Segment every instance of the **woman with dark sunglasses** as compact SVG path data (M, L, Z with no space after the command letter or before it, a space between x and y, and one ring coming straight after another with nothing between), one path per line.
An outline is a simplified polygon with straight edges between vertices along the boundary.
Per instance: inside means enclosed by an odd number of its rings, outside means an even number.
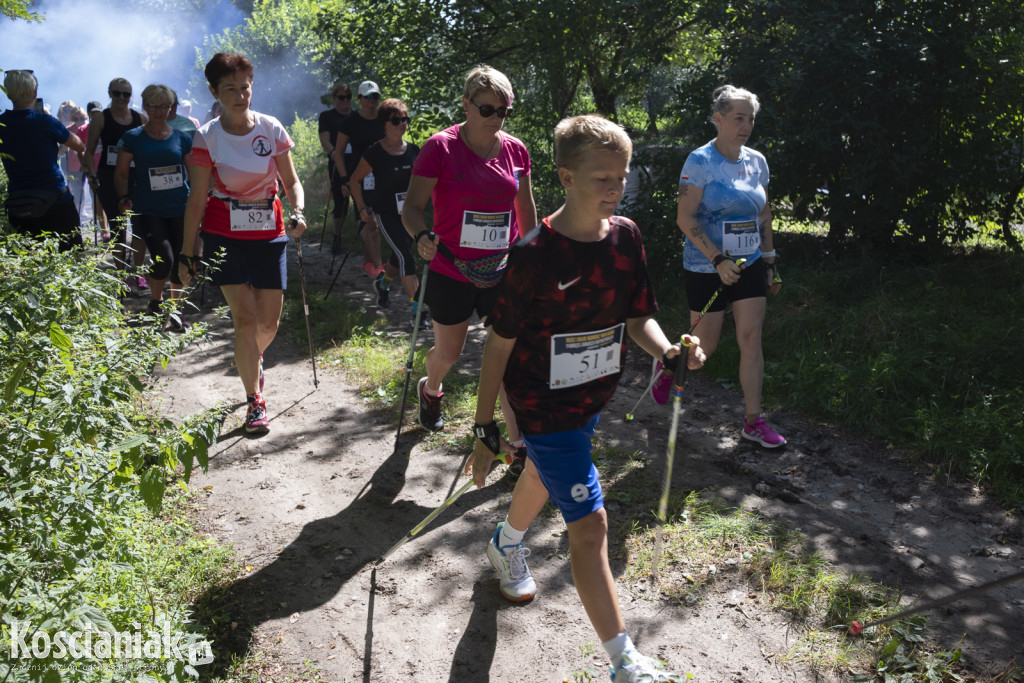
M148 117L128 108L132 95L132 84L125 78L114 78L107 88L112 101L109 107L101 111L94 111L90 113L89 136L83 161L89 186L95 191L113 231L115 264L121 270L128 269L130 260L125 243L126 220L121 218L124 214L119 205L119 199L114 179L118 152L118 144L124 133L148 121ZM144 262L146 246L140 235L133 235L132 245L135 267L140 268ZM128 276L127 284L140 290L148 287L146 279L139 274ZM99 168L93 169L94 154L97 150L99 144ZM129 187L134 186L134 170L129 177Z
M364 81L358 86L357 96L359 107L350 113L341 124L333 154L334 161L339 170L343 167L350 178L366 149L371 145L384 137L385 131L377 116L381 98L381 94L378 85L372 81ZM375 222L357 214L357 232L361 232L365 250L362 271L371 278L376 278L383 271L379 231ZM374 178L372 174L363 179L363 190L365 194L373 194Z
M333 155L344 120L351 114L352 91L346 82L337 81L331 91L331 108L320 113L318 120L318 132L320 143L328 158L328 175L331 194L334 204L332 211L332 220L333 234L331 251L333 255L340 255L343 248L341 238L342 227L349 209L348 165L356 163L351 158L351 143L346 142L346 148L341 151L345 163L339 166L335 161Z
M385 137L370 146L364 153L349 181L350 191L359 215L368 221L374 221L392 248L392 254L382 273L373 282L379 308L388 308L391 281L400 275L402 285L413 304L412 318L414 322L416 313L414 296L418 287L415 260L411 250L412 240L401 222L401 214L410 180L413 163L419 152L419 147L402 139L410 123L407 106L400 99L390 98L382 102L378 109L378 119L385 128ZM363 180L371 173L375 179L374 193L363 193Z
M537 225L537 213L530 182L530 156L523 142L501 130L506 118L512 114L513 90L505 74L483 64L468 73L462 100L466 121L433 135L425 144L415 164L401 218L430 269L425 295L433 320L435 343L426 358L427 376L419 381L420 423L431 432L444 428L441 413L442 379L460 357L474 310L482 320L488 315L496 299L497 285L506 265L508 251L522 231L530 231ZM514 417L501 391L501 401L511 444L520 448L512 468L513 478L525 462L525 450ZM428 200L432 201L435 242L428 238L424 213Z

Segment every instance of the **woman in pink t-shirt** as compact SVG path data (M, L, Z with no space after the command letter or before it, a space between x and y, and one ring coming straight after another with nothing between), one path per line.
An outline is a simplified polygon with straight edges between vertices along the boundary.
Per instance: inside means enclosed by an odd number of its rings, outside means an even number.
M426 358L427 376L419 381L420 423L431 432L444 428L441 414L442 380L460 356L474 311L483 319L488 315L496 297L496 285L505 269L508 251L521 232L528 232L537 225L537 214L530 183L530 157L522 141L502 131L504 120L512 114L513 91L507 76L489 66L479 66L468 73L462 103L467 121L435 134L425 143L415 163L402 213L404 226L415 241L421 257L430 262L425 296L433 321L435 341ZM522 446L514 416L502 397L502 407L512 444ZM428 231L423 214L428 200L433 201L435 241L424 239ZM521 448L511 470L514 478L525 462L525 448Z
M286 286L286 248L288 234L298 239L305 229L303 189L295 171L290 152L293 142L277 119L251 110L253 66L243 55L217 53L204 68L210 91L223 107L223 114L200 127L194 138L191 159L188 167L191 190L185 211L185 232L179 270L184 284L193 270L195 238L202 222L204 252L210 256L223 252L223 261L211 279L220 287L231 310L235 336L235 363L246 392L248 409L244 427L248 433L266 433L270 429L262 392L264 383L262 355L276 335L283 305L283 291ZM286 228L281 203L277 196L279 175L292 208L294 225Z

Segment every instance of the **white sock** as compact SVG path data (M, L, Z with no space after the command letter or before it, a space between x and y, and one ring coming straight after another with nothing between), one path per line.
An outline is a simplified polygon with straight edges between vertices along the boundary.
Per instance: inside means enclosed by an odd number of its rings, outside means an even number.
M517 440L509 442L511 446L515 447L517 449L521 448L525 445L525 441L521 438Z
M510 546L518 546L522 541L525 534L525 530L521 531L514 528L510 525L507 516L499 536L497 544L499 548Z
M602 643L611 660L613 668L618 668L622 660L622 654L627 651L635 649L627 631L623 631L612 638Z
M439 384L438 388L436 390L429 387L429 383L424 383L425 393L432 396L436 396L440 394L443 386L443 384Z

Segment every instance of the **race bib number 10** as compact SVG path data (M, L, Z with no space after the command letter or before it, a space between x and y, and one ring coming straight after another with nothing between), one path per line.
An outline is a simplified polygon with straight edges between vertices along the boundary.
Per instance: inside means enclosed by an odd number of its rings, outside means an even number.
M231 200L230 205L231 231L276 230L274 203L272 198L270 199L253 201Z
M728 256L746 256L755 252L760 244L760 235L756 218L746 220L726 220L722 222L723 247L722 251Z
M624 330L624 322L619 325L599 331L553 335L551 339L551 363L549 381L549 388L555 390L580 385L620 371L621 352Z
M492 250L500 250L507 249L509 245L510 222L511 212L488 213L465 211L460 240L460 246L474 248Z

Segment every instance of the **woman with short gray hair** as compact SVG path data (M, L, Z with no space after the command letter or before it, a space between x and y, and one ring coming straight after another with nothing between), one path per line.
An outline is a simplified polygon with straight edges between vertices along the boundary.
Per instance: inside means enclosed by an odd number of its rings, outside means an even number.
M58 150L61 144L79 153L86 149L81 140L67 129L56 117L34 110L38 84L32 70L10 70L5 73L4 84L14 108L0 114L0 157L8 177L8 196L5 205L10 223L16 231L36 237L50 231L59 237L62 251L81 245L78 211L58 163Z
M744 398L745 416L740 436L768 448L778 448L787 442L760 417L764 366L761 338L766 309L766 289L777 295L781 284L773 271L776 257L771 211L765 190L770 176L765 156L747 146L760 105L757 96L747 90L727 85L714 90L712 121L718 132L714 139L690 154L683 167L678 186L677 223L685 236L684 265L691 324L697 324L702 347L708 357L718 348L727 300L731 304L740 354L739 376ZM652 390L656 402L667 403L671 375L663 372Z

